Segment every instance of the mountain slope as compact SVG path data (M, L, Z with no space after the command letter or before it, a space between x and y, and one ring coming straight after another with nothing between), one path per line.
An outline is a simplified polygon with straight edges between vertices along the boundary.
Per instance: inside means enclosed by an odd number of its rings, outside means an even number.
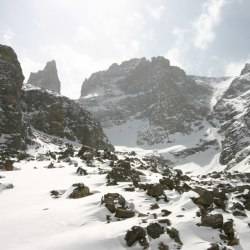
M215 106L212 114L211 115L211 119L218 128L220 133L223 137L222 146L222 150L220 158L220 163L229 165L227 167L231 167L240 162L244 160L249 156L250 136L250 125L249 121L250 111L250 72L249 67L250 66L246 65L242 72L240 76L234 79L229 87L222 97ZM244 164L248 165L248 159Z
M22 70L15 53L12 48L6 46L0 45L0 105L0 168L5 168L6 162L10 160L13 156L18 156L21 152L24 152L29 145L37 141L36 135L40 135L36 131L45 133L50 136L57 137L57 141L63 142L67 140L72 143L81 143L99 149L104 149L113 150L113 146L109 142L100 125L93 117L90 113L86 111L82 108L74 101L51 92L38 88L34 88L27 85L22 89L24 76L23 78Z
M134 140L130 146L154 146L158 144L165 144L169 141L174 139L171 135L178 133L185 134L189 134L194 131L198 131L202 125L202 123L209 111L209 103L212 90L208 85L197 84L191 77L187 76L183 70L175 66L171 66L168 60L162 57L158 57L151 60L141 59L135 59L125 62L120 65L114 64L106 71L95 73L83 83L82 90L82 95L80 101L81 105L93 113L97 119L99 119L107 134L111 134L116 131L120 131L120 139L121 145L127 145L127 138L126 131L133 134Z

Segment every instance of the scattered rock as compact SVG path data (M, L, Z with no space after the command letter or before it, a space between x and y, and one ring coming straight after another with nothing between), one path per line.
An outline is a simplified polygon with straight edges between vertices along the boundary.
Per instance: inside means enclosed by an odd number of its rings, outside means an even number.
M160 250L169 250L169 246L165 244L162 242L160 242L158 248Z
M169 229L168 227L167 229L167 233L169 236L171 238L175 240L175 242L181 245L183 244L181 240L180 239L179 233L177 229L173 228Z
M139 182L140 180L140 176L143 175L142 173L132 168L129 161L121 160L112 168L112 170L108 173L107 178L107 182L109 183L114 181L117 182L135 182L133 181Z
M138 241L142 246L145 246L146 238L146 232L142 227L138 226L134 226L130 229L132 230L127 231L125 238L125 240L127 244L127 246L131 246Z
M204 208L208 208L213 202L213 196L211 192L201 188L195 188L194 191L198 193L200 196L197 198L192 198L192 199L195 204L203 206Z
M13 171L14 169L14 164L13 166L14 162L10 160L7 160L1 163L0 161L0 170L9 171Z
M166 209L163 209L161 210L162 216L169 216L172 212Z
M148 195L153 197L158 198L163 195L164 195L164 190L161 184L149 184L145 187L147 188L147 193Z
M222 214L214 214L212 215L207 215L202 217L201 221L201 225L204 226L211 227L215 229L220 228L222 228L223 224L223 218Z
M228 241L228 245L231 246L237 245L239 244L239 240L235 237L235 232L233 226L233 220L230 220L224 223L222 228L224 233L225 233L226 237L226 238Z
M160 224L156 223L151 223L151 224L147 226L147 232L150 237L154 239L159 238L161 234L165 233L164 232L164 229Z
M122 208L117 208L115 211L115 217L120 218L121 218L125 219L130 218L135 216L135 212L131 210Z
M12 184L4 184L0 183L0 191L9 189L13 189L14 187L14 185Z
M81 198L86 196L91 195L89 188L82 183L76 183L78 184L73 184L72 187L73 187L73 191L71 193L68 197L68 198L75 199Z
M158 204L156 202L155 204L151 204L150 207L151 210L158 209L160 208Z
M207 250L220 250L220 248L218 244L213 244L215 243L211 244L211 248L210 246Z
M88 175L87 171L84 169L80 167L79 166L76 172L77 175L82 176Z
M61 197L65 192L65 190L54 190L50 191L50 193L51 197L56 199Z
M112 213L115 213L116 209L116 208L120 207L121 208L125 208L126 202L125 198L119 194L117 193L106 193L102 198L101 204L105 204L106 208Z

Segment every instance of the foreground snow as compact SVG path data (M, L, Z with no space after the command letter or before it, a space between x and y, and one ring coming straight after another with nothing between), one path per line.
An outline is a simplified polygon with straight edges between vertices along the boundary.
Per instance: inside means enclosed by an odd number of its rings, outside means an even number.
M181 194L174 190L164 191L169 200L168 204L162 200L157 202L160 208L151 211L150 206L157 201L142 190L137 190L133 192L126 192L123 188L128 187L128 183L122 182L115 186L106 186L106 174L100 174L100 170L106 171L111 169L106 163L94 162L95 167L90 167L78 158L72 158L73 165L65 162L54 163L55 168L47 168L51 161L24 161L15 165L19 170L9 172L1 171L0 175L6 178L0 179L2 183L13 183L14 188L0 191L0 212L1 216L0 231L1 247L6 250L80 250L84 249L93 250L105 249L109 250L128 249L124 238L126 231L135 225L146 226L152 222L156 222L160 219L159 214L162 209L166 209L172 212L168 217L174 227L179 230L181 239L183 243L182 250L191 249L196 250L209 248L210 243L219 241L219 231L206 227L199 227L195 224L200 223L200 218L195 215L199 210L190 198L197 197L197 193L191 191ZM147 221L137 216L124 220L112 219L111 223L107 223L106 218L110 213L101 203L102 195L117 192L123 196L138 213L147 214ZM234 218L241 245L227 249L249 249L249 218ZM93 194L83 198L74 200L66 198L71 186L71 184L81 182L88 186ZM154 240L150 238L150 249L158 249L158 243L163 242L169 245L171 249L177 249L176 243L166 234L162 234L160 238ZM145 175L142 180L147 183L157 183L162 176L160 173L154 173L149 170L141 170ZM50 195L50 190L69 190L57 199L53 199ZM76 164L89 172L87 176L76 176ZM140 159L149 154L154 153L149 151L137 150ZM219 210L225 218L232 218L232 215ZM129 249L143 249L138 244ZM123 153L119 153L121 159L127 156ZM127 148L119 148L125 152ZM157 219L153 214L158 214Z

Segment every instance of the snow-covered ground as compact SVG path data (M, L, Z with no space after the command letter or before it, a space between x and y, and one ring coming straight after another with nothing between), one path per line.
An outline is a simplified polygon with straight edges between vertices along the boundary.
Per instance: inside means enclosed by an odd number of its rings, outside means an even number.
M152 222L157 222L160 218L161 210L166 209L172 212L168 217L173 227L179 230L181 239L183 243L182 249L187 250L191 248L194 250L207 249L211 242L219 242L219 231L206 227L199 227L195 225L201 221L196 215L199 209L192 201L191 197L197 197L197 193L191 191L181 194L174 190L164 191L170 201L166 203L162 200L158 201L159 208L151 211L149 207L157 201L148 195L144 191L139 189L134 192L128 192L123 190L129 183L123 182L116 186L106 186L106 173L100 174L100 169L107 172L111 168L105 163L95 162L95 167L89 167L77 157L71 159L75 164L69 164L65 162L54 163L55 168L47 168L51 161L23 161L15 165L19 170L6 172L2 171L0 175L6 177L1 179L1 183L12 183L15 188L4 190L0 193L0 210L1 218L0 229L1 249L8 250L99 250L103 249L107 250L128 249L124 238L126 231L135 225L146 226ZM130 219L120 220L114 218L108 224L105 217L111 213L101 204L102 195L109 193L119 192L134 208L137 213L147 214L147 218L136 216ZM234 218L240 238L240 246L228 249L249 249L249 218ZM75 200L66 198L71 189L71 185L80 182L88 186L93 194L89 196ZM158 249L158 245L161 241L169 245L171 249L177 249L176 243L166 234L162 234L157 240L150 239L150 249ZM149 170L140 170L145 174L143 178L145 183L157 183L162 176L160 173L154 173ZM53 190L69 190L57 199L52 198L49 193ZM87 171L89 175L83 176L76 175L76 163ZM136 157L143 159L144 156L149 155L153 151L145 151L141 149ZM225 218L232 218L232 215L219 210ZM129 249L143 249L136 244ZM120 153L120 159L127 157ZM125 152L127 148L118 148ZM250 216L250 212L246 213Z

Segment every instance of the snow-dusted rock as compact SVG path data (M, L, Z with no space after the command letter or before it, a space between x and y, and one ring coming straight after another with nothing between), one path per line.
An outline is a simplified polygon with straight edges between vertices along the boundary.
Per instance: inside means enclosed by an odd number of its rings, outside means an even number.
M21 67L18 61L17 56L12 48L8 47L9 46L0 45L0 149L2 157L4 157L4 154L8 155L14 152L19 149L24 148L24 144L25 130L24 125L22 119L22 115L20 102L21 94L21 90L24 77L23 76Z
M220 161L222 164L226 164L231 167L244 160L250 155L250 87L249 65L246 65L242 71L241 75L233 80L229 88L215 106L213 111L211 115L213 122L219 129L219 131L222 136L222 151L220 157Z
M140 59L134 59L124 62L120 65L114 64L106 71L99 72L94 74L83 83L80 101L83 107L94 113L95 117L100 120L102 125L107 133L114 137L115 131L119 129L120 133L115 140L126 141L128 137L134 136L137 145L153 145L169 141L169 136L175 133L179 133L188 134L195 130L198 130L204 118L209 110L209 98L211 94L211 89L204 85L198 84L181 69L174 66L170 66L170 62L163 57L157 57L150 60L144 58Z
M35 73L31 73L27 83L34 86L41 87L39 88L50 90L59 94L60 94L61 86L57 71L56 62L53 60L48 62L47 63L44 69Z

